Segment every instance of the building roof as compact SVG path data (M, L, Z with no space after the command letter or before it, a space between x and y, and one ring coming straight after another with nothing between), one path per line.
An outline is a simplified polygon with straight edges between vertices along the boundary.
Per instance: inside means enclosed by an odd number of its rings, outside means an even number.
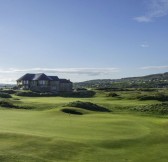
M30 80L28 81L33 80L41 80L56 81L60 81L60 83L71 83L71 81L66 79L60 79L56 76L48 76L43 73L33 74L28 73L22 76L22 77L17 80L17 81L26 80Z
M43 73L38 73L40 74L35 74L34 78L31 80L51 80L51 78L50 78L46 75Z
M17 80L17 81L26 80L33 80L33 79L35 76L35 74L30 74L28 73L22 76L22 77Z
M58 81L59 81L59 78L56 76L48 76L51 80Z
M52 78L44 74L45 73L31 74L28 73L22 76L22 77L17 80L17 81L26 80L55 80L53 79L54 77L56 81L56 78L59 78L57 76L53 77Z
M71 81L66 79L59 79L60 83L71 83Z

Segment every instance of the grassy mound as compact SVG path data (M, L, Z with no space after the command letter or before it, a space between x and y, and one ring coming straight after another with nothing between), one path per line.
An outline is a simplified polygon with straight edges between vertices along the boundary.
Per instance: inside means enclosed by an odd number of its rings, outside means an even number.
M96 104L90 103L92 102L88 102L74 101L76 102L71 102L66 106L81 108L87 110L94 111L105 112L109 112L111 111L106 108L101 106L100 106Z
M10 101L6 100L1 100L0 103L0 107L8 108L21 109L32 109L33 107L25 105L23 106L19 106L14 104Z
M1 107L14 108L18 108L18 106L16 106L12 103L11 102L2 100L1 102L0 100L0 105Z

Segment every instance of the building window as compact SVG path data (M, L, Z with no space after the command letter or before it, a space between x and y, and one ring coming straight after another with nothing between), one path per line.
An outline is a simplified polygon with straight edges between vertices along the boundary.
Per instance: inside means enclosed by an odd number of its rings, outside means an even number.
M25 80L24 79L23 84L28 84L30 82L27 80Z
M40 80L39 83L41 85L45 85L46 83L46 81L44 80Z

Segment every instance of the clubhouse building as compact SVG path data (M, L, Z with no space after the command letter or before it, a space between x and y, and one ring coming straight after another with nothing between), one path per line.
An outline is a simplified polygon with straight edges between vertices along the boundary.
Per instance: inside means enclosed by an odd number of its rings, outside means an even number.
M19 89L28 90L36 91L41 92L51 92L55 93L64 92L72 92L72 82L70 80L64 79L60 79L56 76L48 76L43 73L32 74L28 73L26 74L17 80L17 85Z

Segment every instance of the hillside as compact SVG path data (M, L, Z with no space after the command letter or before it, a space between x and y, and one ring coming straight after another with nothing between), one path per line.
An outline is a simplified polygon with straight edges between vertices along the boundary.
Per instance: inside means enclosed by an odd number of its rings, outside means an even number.
M93 80L82 82L74 83L74 87L81 88L81 87L94 88L167 88L168 86L168 72L164 73L158 74L154 74L145 76L136 77L132 77L117 79L101 79Z
M15 86L17 85L15 84L6 84L0 83L0 88L11 88Z

